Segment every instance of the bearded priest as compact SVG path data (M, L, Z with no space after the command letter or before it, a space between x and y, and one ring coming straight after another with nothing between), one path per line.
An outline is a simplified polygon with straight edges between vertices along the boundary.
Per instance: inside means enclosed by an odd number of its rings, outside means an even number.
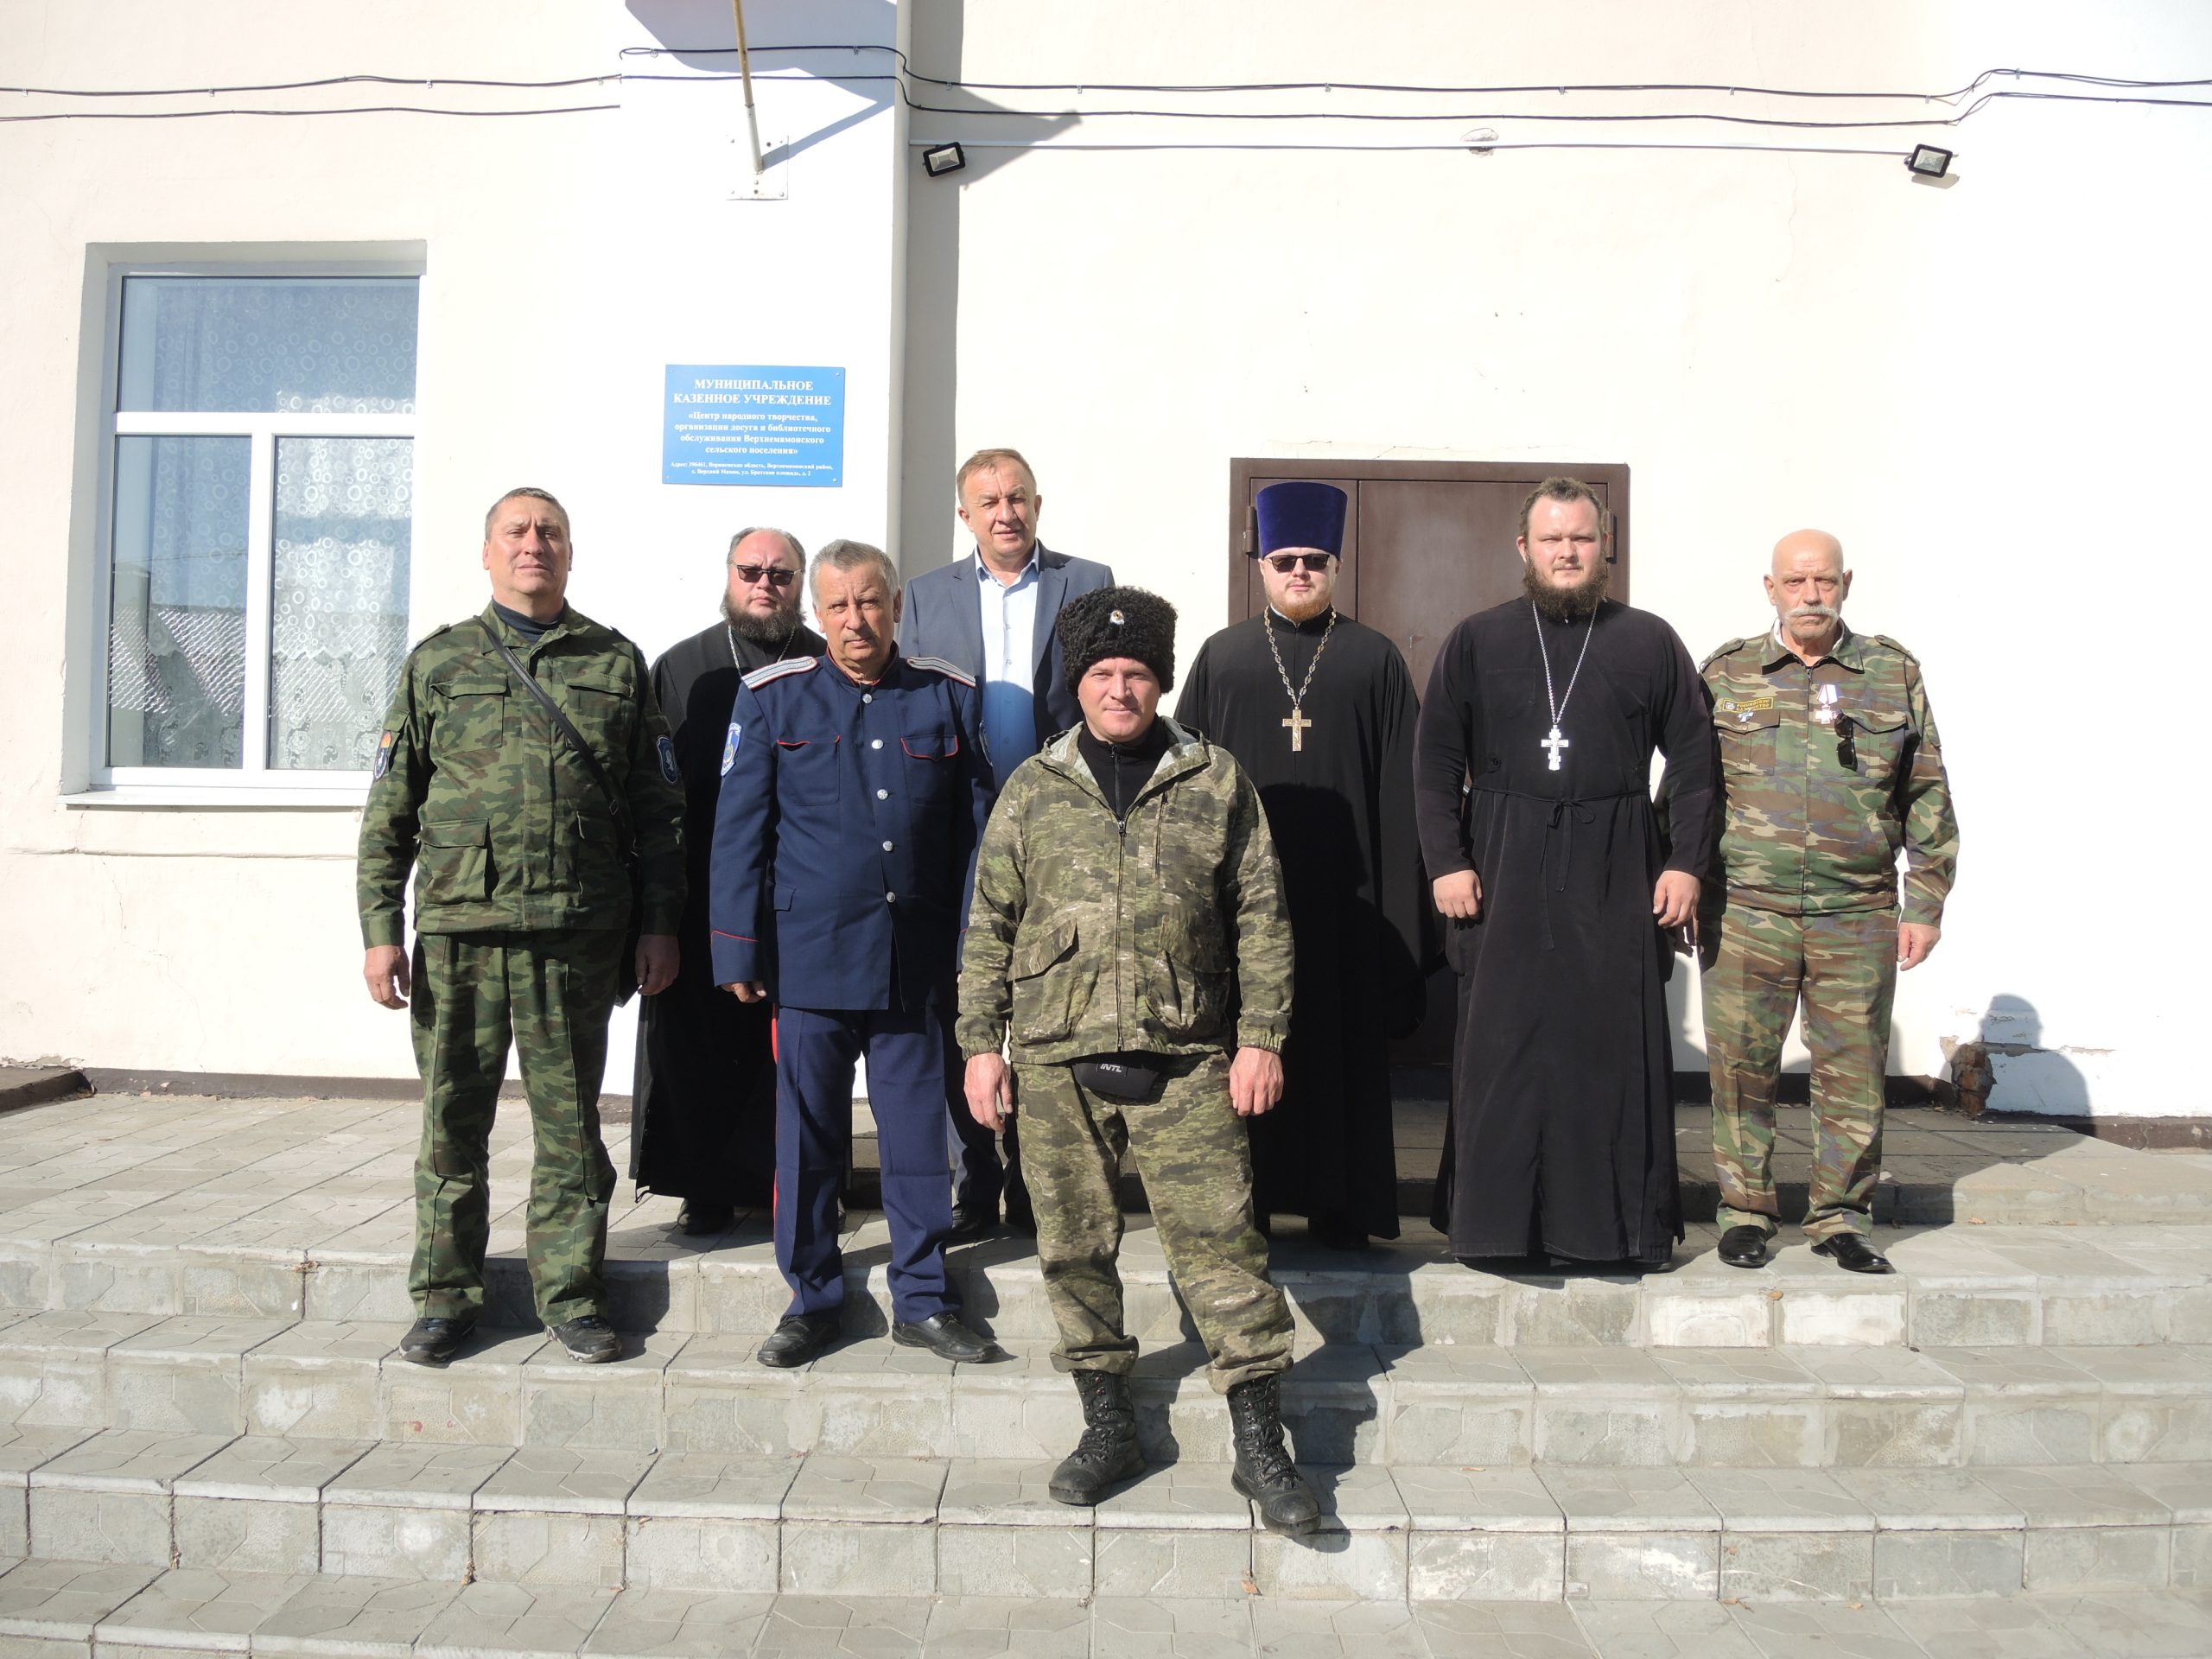
M1676 943L1694 935L1700 880L1711 855L1715 818L1715 743L1703 683L1677 635L1662 619L1608 599L1607 517L1586 483L1554 477L1531 492L1520 513L1524 595L1462 621L1440 650L1420 719L1415 772L1421 842L1459 988L1451 1104L1433 1215L1459 1258L1538 1257L1555 1264L1663 1265L1682 1235L1674 1135L1672 1032L1664 995ZM1655 812L1649 766L1655 749L1667 758L1668 829Z
M1257 785L1282 869L1295 950L1295 987L1282 1102L1273 1113L1249 1120L1257 1213L1304 1216L1316 1241L1344 1249L1400 1232L1387 1039L1416 1029L1424 1013L1423 941L1433 935L1413 823L1413 745L1418 707L1411 675L1395 644L1336 608L1348 497L1328 483L1298 480L1271 484L1256 493L1257 551L1268 604L1260 615L1211 636L1189 671L1176 718L1230 751Z

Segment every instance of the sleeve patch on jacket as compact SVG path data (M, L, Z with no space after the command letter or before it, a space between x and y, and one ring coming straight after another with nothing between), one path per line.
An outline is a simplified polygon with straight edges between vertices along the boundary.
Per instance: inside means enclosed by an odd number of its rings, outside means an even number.
M734 766L741 738L741 728L740 721L733 721L728 727L720 766L721 775L727 775Z
M386 730L382 734L372 766L372 781L381 779L389 771L397 734L396 730Z
M672 785L680 783L680 773L671 738L663 735L657 740L657 748L660 770L665 781Z

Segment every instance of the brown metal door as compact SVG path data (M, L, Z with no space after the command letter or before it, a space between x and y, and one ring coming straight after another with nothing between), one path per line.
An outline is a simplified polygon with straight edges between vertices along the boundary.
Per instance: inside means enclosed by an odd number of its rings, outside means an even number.
M1228 607L1231 622L1258 613L1265 600L1255 563L1247 554L1254 545L1252 498L1267 484L1287 479L1320 480L1343 488L1352 497L1337 598L1339 609L1392 638L1407 658L1417 690L1425 694L1435 657L1445 638L1466 616L1503 602L1520 591L1522 567L1516 547L1520 505L1544 478L1563 474L1587 481L1608 508L1613 528L1611 597L1629 600L1628 469L1625 466L1567 463L1367 462L1238 460L1232 462ZM1392 1046L1393 1060L1401 1065L1449 1064L1456 984L1446 969L1429 981L1427 1018L1414 1036Z

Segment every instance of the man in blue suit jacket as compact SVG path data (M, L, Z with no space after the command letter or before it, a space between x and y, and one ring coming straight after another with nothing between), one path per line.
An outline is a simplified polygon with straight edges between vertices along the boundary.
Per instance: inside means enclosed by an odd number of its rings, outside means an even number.
M1081 710L1064 679L1056 625L1064 604L1084 594L1115 585L1110 567L1052 551L1038 541L1037 528L1041 503L1032 469L1017 450L982 449L963 463L955 479L961 519L976 538L976 554L919 576L909 584L899 638L904 650L946 660L980 683L985 748L995 784L1001 787L1015 768L1053 736L1082 723ZM954 1207L953 1237L976 1237L996 1226L1002 1192L1008 1224L1033 1235L1033 1212L1020 1173L1018 1135L1012 1118L1006 1123L1004 1173L992 1135L968 1111L961 1085L964 1062L950 1036L957 997L952 976L940 988L948 1094L946 1108L960 1171Z
M973 860L994 792L980 753L975 682L947 663L901 655L892 637L900 605L897 572L880 549L838 540L817 555L810 584L827 652L759 668L741 683L723 745L709 886L714 982L747 1002L770 995L777 1005L776 1259L794 1294L788 1313L757 1354L762 1364L788 1368L810 1361L836 1333L845 1288L836 1224L857 1059L865 1055L878 1139L895 1340L957 1362L991 1358L996 1350L963 1325L942 1249L951 1224L941 1116L945 1089L937 988L954 967Z

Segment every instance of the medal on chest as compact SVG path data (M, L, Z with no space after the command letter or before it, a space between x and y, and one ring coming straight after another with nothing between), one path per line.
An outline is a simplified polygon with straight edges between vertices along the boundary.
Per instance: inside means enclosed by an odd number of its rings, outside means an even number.
M1838 717L1839 688L1834 682L1820 683L1815 689L1815 696L1813 718L1825 726L1834 726Z

